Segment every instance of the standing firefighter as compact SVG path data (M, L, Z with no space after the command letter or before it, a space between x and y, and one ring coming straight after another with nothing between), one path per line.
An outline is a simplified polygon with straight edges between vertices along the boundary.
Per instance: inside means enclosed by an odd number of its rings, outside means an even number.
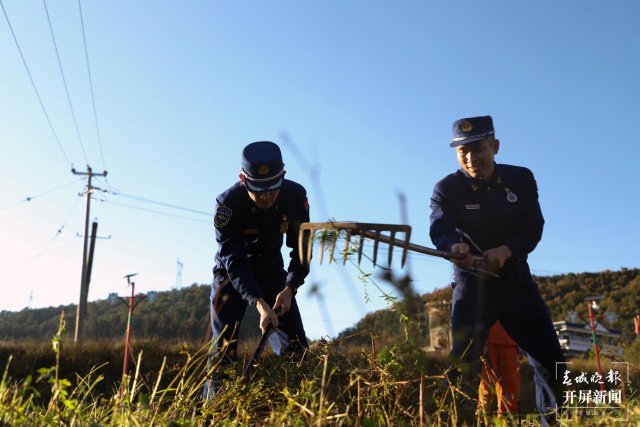
M536 401L544 425L553 419L558 403L562 403L560 389L564 367L564 358L547 308L532 278L527 261L528 254L534 250L542 235L544 220L539 206L537 185L531 171L527 168L495 163L494 156L498 153L500 142L495 138L492 117L485 116L461 119L453 123L453 138L450 146L455 148L460 169L442 179L435 185L431 201L431 239L438 249L459 254L464 258L455 261L452 303L452 327L453 341L452 358L458 369L453 370L477 379L480 358L489 328L496 320L500 321L506 331L528 355L529 362L535 371ZM487 268L499 273L499 278L476 276L466 269L472 266L473 255L483 257Z
M260 327L263 333L269 328L276 330L268 339L275 354L280 354L284 351L303 353L308 344L295 296L298 287L302 285L309 271L308 266L300 263L297 247L298 230L301 223L309 221L309 208L305 188L299 184L284 178L285 172L280 149L275 143L268 141L257 141L243 148L240 180L217 197L214 221L218 248L215 258L211 299L211 317L214 345L214 357L222 358L223 362L237 360L237 341L239 326L248 305L256 306L260 316ZM281 252L284 234L288 248L292 248L288 269L284 270L284 262Z

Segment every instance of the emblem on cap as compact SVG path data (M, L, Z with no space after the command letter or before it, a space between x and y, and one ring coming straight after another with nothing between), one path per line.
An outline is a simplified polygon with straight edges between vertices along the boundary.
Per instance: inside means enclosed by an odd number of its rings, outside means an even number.
M269 173L269 167L266 165L261 165L258 169L258 174L261 175L265 175Z
M473 126L471 122L467 120L465 120L461 123L460 127L460 130L463 132L470 132L472 129L473 131Z

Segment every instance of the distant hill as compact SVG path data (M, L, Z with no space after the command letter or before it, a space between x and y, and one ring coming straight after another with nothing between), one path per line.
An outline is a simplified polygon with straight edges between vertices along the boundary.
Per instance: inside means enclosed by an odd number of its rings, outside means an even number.
M158 338L170 340L186 340L192 342L204 342L211 338L209 306L211 286L194 284L189 287L159 293L154 301L143 300L135 307L133 333L135 337ZM56 333L61 312L64 311L67 324L65 336L72 339L74 335L77 305L70 305L37 309L24 309L18 312L0 311L0 340L48 340ZM87 339L100 339L121 338L125 333L127 316L127 306L119 301L114 305L104 299L87 304L86 335ZM243 337L259 336L258 321L258 314L255 308L248 307L240 332Z
M583 298L589 295L601 294L605 297L600 303L602 309L615 312L619 318L614 326L622 331L624 342L630 342L635 337L632 320L635 315L640 315L640 269L622 269L618 271L609 271L534 277L547 304L554 320L564 320L570 310L583 314L587 311ZM133 336L205 343L211 336L209 313L210 286L193 284L189 287L159 293L154 302L143 301L135 308ZM424 312L424 303L431 301L451 301L451 291L449 287L443 287L425 295L409 298L393 310L382 310L369 313L353 326L340 333L338 339L371 330L379 342L396 342L408 334L425 340L428 335L428 326ZM66 337L73 338L75 327L76 304L38 309L27 309L17 312L0 311L0 340L48 340L55 334L61 311L65 312L67 323ZM127 308L122 302L112 306L106 299L87 304L87 339L122 338L126 327ZM250 338L259 336L257 310L249 306L240 332L242 337ZM370 335L362 334L354 340L361 345L370 345ZM400 313L410 316L411 322L400 322Z
M635 315L640 315L640 268L631 269L623 268L618 271L606 271L595 273L568 274L549 276L534 276L534 280L538 283L543 300L547 303L554 321L565 320L569 311L575 311L586 317L587 308L583 297L603 294L604 298L599 303L601 307L600 313L607 311L616 313L618 318L613 327L621 330L623 343L630 343L635 337L633 319ZM381 310L368 314L355 325L342 332L338 338L343 338L370 329L374 331L379 340L396 341L403 336L398 311ZM451 288L447 286L422 296L423 302L444 302L448 304L451 300ZM427 340L424 312L418 312L416 318L420 326L420 337ZM359 339L366 344L367 336Z

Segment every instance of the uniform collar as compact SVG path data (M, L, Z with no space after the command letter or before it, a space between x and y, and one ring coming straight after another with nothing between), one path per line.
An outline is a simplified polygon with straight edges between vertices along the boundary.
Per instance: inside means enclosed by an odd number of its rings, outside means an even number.
M494 162L494 171L493 175L489 181L484 181L474 178L467 173L464 169L460 168L459 171L469 184L474 191L480 188L488 188L499 185L503 185L503 182L500 165Z

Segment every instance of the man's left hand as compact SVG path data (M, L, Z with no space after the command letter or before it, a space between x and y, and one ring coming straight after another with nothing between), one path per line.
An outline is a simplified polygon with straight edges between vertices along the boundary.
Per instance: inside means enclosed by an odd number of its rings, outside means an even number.
M274 304L273 309L277 314L280 308L279 315L280 316L284 315L286 312L290 311L293 299L293 290L289 287L285 287L283 291L280 292L277 296Z
M487 269L492 272L498 271L499 269L503 267L506 262L512 255L512 253L509 247L504 245L498 247L486 250L483 254Z

